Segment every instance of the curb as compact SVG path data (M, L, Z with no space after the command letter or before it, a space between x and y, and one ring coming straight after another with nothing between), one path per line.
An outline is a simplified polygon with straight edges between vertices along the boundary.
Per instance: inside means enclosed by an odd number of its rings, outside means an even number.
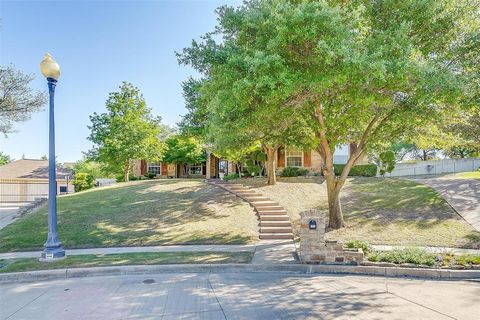
M0 274L0 284L20 282L28 282L61 279L79 278L101 276L116 276L169 273L247 273L270 272L300 274L341 274L377 276L390 277L401 277L435 279L446 280L461 280L480 279L480 270L455 270L412 268L369 266L331 265L274 264L257 265L247 264L181 264L179 265L139 265L108 267L78 268L73 268L25 272L9 273Z

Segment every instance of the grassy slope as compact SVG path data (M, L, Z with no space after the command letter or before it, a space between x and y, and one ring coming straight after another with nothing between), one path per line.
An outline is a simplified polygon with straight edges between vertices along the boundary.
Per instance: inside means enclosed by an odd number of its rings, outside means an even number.
M131 265L148 265L171 264L186 264L199 263L203 264L222 263L249 263L254 254L250 252L156 252L149 252L147 253L133 253L100 255L80 255L70 256L59 261L46 263L44 262L39 262L37 258L30 258L11 260L0 260L0 273L13 272L66 268Z
M470 172L464 172L458 173L453 175L452 178L470 179L480 179L480 171L474 171ZM451 176L446 176L449 177Z
M258 237L258 230L256 218L248 205L232 195L218 188L206 184L198 180L156 180L152 181L141 181L93 190L58 198L58 218L60 238L66 248L160 245L165 244L189 244L246 243ZM0 231L0 252L41 249L47 235L47 211L44 207L41 211L19 220Z
M342 240L364 240L374 244L465 247L466 248L480 248L480 233L476 231L453 211L438 193L428 187L412 181L386 178L355 178L349 180L341 193L342 205L346 222L347 228L326 233L328 238ZM306 179L302 178L285 178L280 180L276 186L265 186L261 179L249 179L243 181L259 189L258 191L277 201L286 208L294 224L295 232L298 233L299 213L305 210L314 208L327 209L327 203L325 186L321 178Z

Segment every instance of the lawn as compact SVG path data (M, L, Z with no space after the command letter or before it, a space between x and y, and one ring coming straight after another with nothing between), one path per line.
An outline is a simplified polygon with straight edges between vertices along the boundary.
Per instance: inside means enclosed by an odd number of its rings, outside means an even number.
M480 248L480 233L475 230L452 210L439 194L431 188L413 181L390 178L365 178L360 177L349 179L341 193L342 206L347 227L341 230L327 232L327 238L346 241L351 240L362 240L374 244L383 244L413 246L441 246L471 248ZM304 178L280 178L276 186L265 186L263 179L241 179L243 183L250 185L285 207L293 223L295 235L298 236L299 224L299 213L305 210L316 208L327 210L326 188L322 177Z
M207 264L230 263L249 263L253 256L253 252L149 252L145 253L131 253L119 254L97 255L73 255L59 261L46 263L41 262L36 258L13 259L7 260L0 260L0 273L66 268L94 267L105 266L136 265L151 265L174 264Z
M449 178L456 179L454 178L461 179L480 179L480 171L476 170L478 171L466 172L462 172L454 174L447 175L443 178Z
M65 248L76 248L161 245L174 244L239 244L248 243L258 239L258 222L249 205L222 189L206 184L199 180L162 180L137 181L83 192L58 198L58 214L59 236ZM47 210L44 208L37 213L27 216L0 230L0 252L38 250L42 248L47 236Z

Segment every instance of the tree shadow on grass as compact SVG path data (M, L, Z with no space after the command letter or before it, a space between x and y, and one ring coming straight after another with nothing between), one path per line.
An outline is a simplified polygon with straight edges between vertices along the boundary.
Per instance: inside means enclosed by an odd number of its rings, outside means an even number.
M155 180L136 182L119 187L101 189L59 199L58 208L59 236L66 248L114 246L131 246L192 243L190 244L245 243L252 241L251 234L241 235L238 228L231 228L222 221L230 218L238 211L251 213L252 223L256 218L248 205L233 195L221 189L196 181ZM46 211L31 216L5 230L0 231L0 240L4 243L0 247L0 251L40 249L46 238ZM202 229L194 230L198 222L203 222ZM211 226L206 228L205 222L211 221Z

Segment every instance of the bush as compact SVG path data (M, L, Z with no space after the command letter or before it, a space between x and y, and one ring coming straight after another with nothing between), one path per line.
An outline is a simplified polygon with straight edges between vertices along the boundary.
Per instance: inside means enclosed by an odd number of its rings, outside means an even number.
M289 177L306 176L309 170L296 167L285 167L281 174L282 177Z
M89 189L94 187L94 183L95 183L94 177L90 174L86 173L76 173L74 177L73 182L75 192L78 192Z
M230 173L224 177L225 182L226 181L233 180L239 178L239 175L236 173Z
M456 262L461 265L465 266L470 265L480 265L480 255L463 254L465 255L460 255L460 256L456 258Z
M352 167L348 175L349 176L357 176L372 177L376 176L377 172L377 166L374 164L367 164L365 165L356 165ZM342 173L345 166L345 164L334 164L334 171L336 176L338 176Z
M369 243L364 241L356 240L351 240L346 243L346 247L349 248L354 248L358 249L361 248L365 254L369 253L372 249Z
M414 248L406 248L404 249L397 249L390 251L375 251L371 252L368 256L368 261L379 262L386 262L398 264L407 263L432 266L436 263L436 254L427 251L422 249Z
M149 172L145 174L145 178L146 177L149 179L154 179L156 176L156 174L152 172Z

